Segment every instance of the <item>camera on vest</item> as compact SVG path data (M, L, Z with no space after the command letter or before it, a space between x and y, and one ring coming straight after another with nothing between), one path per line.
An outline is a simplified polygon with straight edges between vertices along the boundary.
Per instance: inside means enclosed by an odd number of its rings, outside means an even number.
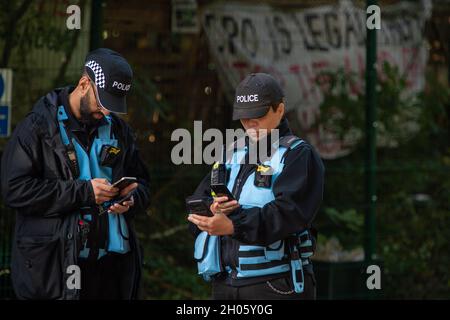
M121 148L115 147L111 145L103 145L100 154L100 165L103 166L108 167L112 167L118 159L121 152Z

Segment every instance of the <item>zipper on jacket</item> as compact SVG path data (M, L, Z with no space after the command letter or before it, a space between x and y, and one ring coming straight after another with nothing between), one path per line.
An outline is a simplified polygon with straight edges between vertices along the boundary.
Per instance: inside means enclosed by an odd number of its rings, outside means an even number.
M230 236L226 239L227 243L227 252L223 254L226 255L228 263L231 263L230 267L232 268L231 275L232 279L237 279L237 273L236 269L239 265L239 259L238 255L239 247L239 242ZM245 165L245 164L240 167L236 180L236 181L232 189L232 192L236 200L239 200L242 188L249 176L255 171L256 167L255 165Z
M255 165L243 165L240 169L240 170L237 177L236 182L233 188L232 192L236 199L237 200L239 200L242 190L243 186L250 175L255 171L256 167ZM251 168L245 167L247 166L251 166Z

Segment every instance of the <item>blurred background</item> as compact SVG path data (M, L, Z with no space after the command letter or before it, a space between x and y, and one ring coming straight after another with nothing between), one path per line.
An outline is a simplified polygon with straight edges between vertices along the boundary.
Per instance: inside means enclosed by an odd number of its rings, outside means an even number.
M233 88L249 72L269 72L280 81L287 94L287 116L295 133L315 146L322 156L326 169L324 201L315 221L319 234L315 265L319 299L448 299L450 295L450 92L449 87L450 1L374 1L381 9L381 29L366 42L366 1L277 0L243 1L170 0L126 1L0 0L0 153L15 126L30 110L39 97L54 88L78 83L87 51L100 47L108 47L121 53L133 67L134 77L126 119L136 132L141 153L151 173L152 204L146 213L137 218L138 234L145 253L142 299L201 299L210 297L210 286L197 275L193 255L193 237L188 233L184 199L191 194L209 169L206 165L174 165L171 161L171 132L177 128L193 129L193 120L201 120L204 128L236 128L240 124L231 121ZM0 298L13 299L9 276L10 250L14 213L0 202ZM377 264L382 268L381 290L367 290L367 264ZM81 10L81 28L73 30L67 28L67 6L77 4ZM367 78L366 56L375 61L376 78Z

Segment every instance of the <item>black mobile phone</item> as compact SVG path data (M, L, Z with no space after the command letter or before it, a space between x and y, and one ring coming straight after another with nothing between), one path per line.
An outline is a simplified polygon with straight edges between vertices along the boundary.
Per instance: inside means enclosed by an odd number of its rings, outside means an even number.
M203 199L186 199L186 206L189 213L190 214L196 214L206 216L213 216L213 214L210 210L207 202Z
M235 200L235 198L234 196L224 184L219 184L213 185L213 184L210 186L212 190L216 195L218 197L227 196L229 201L234 200Z
M125 188L133 183L137 182L137 179L134 177L122 177L122 178L112 184L112 187L119 188L117 189L121 190Z
M116 203L117 203L121 205L123 205L123 202L128 201L130 200L134 192L134 190L130 192L126 195L122 197L117 199L118 200L113 200L114 205Z

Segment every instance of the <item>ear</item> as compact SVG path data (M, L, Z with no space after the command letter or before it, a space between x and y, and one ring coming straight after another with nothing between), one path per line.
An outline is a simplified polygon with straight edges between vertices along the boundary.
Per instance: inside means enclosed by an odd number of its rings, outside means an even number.
M83 75L79 80L77 87L79 90L82 96L83 96L89 91L90 87L90 81L87 75Z
M276 111L280 119L282 118L285 112L285 106L283 102L281 102L278 106L277 110Z

